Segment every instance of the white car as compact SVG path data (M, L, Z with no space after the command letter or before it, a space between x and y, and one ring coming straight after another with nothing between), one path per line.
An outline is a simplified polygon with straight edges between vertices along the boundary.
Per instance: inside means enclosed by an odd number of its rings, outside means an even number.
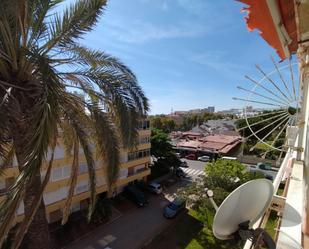
M156 194L161 194L162 192L162 188L160 184L159 183L151 182L153 183L149 183L148 186L149 191Z
M200 161L207 162L211 159L210 158L209 156L200 156L202 157L198 157L199 162Z

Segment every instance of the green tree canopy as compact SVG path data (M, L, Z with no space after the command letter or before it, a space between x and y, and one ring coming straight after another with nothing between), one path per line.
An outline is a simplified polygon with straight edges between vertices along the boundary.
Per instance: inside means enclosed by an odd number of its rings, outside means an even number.
M278 118L278 115L280 115L280 110L275 110L271 111L263 111L260 116L249 117L248 120L244 119L240 119L235 122L236 127L244 138L248 138L244 146L244 154L251 154L259 156L265 156L270 159L277 159L281 151L272 150L267 144L259 143L259 139L256 137L257 136L265 141L266 143L271 144L275 147L282 146L285 140L285 130L280 133L280 129L285 125L277 126L283 120ZM252 130L251 132L248 126L247 122L249 123ZM254 137L252 134L252 131L256 134ZM250 149L254 147L254 151ZM274 142L272 141L277 140Z
M166 157L172 150L172 146L169 139L168 134L165 133L161 130L153 128L151 131L151 155L155 156L157 158L162 157Z
M261 178L265 178L263 174L253 174L247 171L244 165L237 161L233 160L228 160L220 159L213 162L206 163L205 170L206 175L200 177L191 185L184 189L180 191L180 195L184 196L186 198L197 206L209 206L208 199L205 195L205 188L213 190L214 194L214 199L219 206L226 196L242 184L250 180Z

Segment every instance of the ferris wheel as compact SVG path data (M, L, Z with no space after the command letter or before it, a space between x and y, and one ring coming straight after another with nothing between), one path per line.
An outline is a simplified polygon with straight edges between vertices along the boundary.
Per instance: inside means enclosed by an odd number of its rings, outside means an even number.
M250 152L262 145L267 149L264 156L270 151L274 150L283 152L287 149L286 131L293 131L299 121L300 101L300 94L297 63L293 63L290 59L280 66L271 58L274 69L267 74L260 66L256 65L259 79L255 79L249 76L245 76L247 82L251 84L251 88L247 88L239 86L237 88L248 96L242 97L235 97L234 100L238 100L245 103L242 117L245 121L245 125L237 130L241 132L247 129L250 131L250 135L246 135L245 140L255 138L256 142L250 149Z

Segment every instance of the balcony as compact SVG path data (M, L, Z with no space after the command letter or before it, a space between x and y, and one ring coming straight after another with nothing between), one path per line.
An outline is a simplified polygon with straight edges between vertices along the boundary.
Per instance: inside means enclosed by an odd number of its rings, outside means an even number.
M275 231L274 239L277 245L277 248L284 249L302 248L302 232L301 228L302 220L303 190L303 161L296 161L297 152L289 149L281 165L277 175L273 183L274 187L274 194L271 205L265 212L262 218L253 225L253 228L265 228L271 211L277 212L278 220L277 227ZM282 196L277 195L278 193L279 186L282 181L285 181L285 187ZM243 248L246 249L254 248L251 241L247 241Z
M139 170L141 171L137 172L134 174L123 179L119 179L116 184L117 186L118 187L122 185L126 184L135 180L139 180L147 176L151 174L149 173L151 173L149 168L144 168L144 170Z
M127 162L121 164L121 168L128 168L139 165L144 164L150 163L150 157L148 156L146 157L144 157L133 160L131 160Z

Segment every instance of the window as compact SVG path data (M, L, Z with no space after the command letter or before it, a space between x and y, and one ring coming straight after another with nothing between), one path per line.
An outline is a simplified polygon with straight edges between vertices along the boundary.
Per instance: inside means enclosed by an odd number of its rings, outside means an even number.
M135 160L141 158L150 156L150 151L148 148L147 150L143 150L129 153L128 155L128 159L129 161L131 160Z
M71 174L71 166L65 166L61 169L63 169L62 174L64 179L69 178Z
M83 174L87 172L88 170L88 168L87 163L83 162L85 163L80 163L79 168L79 174Z
M51 177L51 181L53 182L61 180L68 179L70 177L71 173L71 166L62 166L64 167L60 167L52 169ZM42 171L41 176L43 176L43 172ZM46 172L45 173L46 175Z
M142 120L144 121L140 121L139 125L139 129L140 129L144 130L149 129L150 125L150 122L147 120Z
M104 177L100 176L98 178L97 176L96 183L97 188L98 187L102 186L106 184L106 181Z
M54 153L54 160L59 159L60 159L64 158L65 154L64 156L64 149L59 146L56 146ZM51 157L51 150L50 148L47 155L47 156L48 161Z
M141 137L139 143L141 144L145 144L150 143L150 137L148 136L146 137Z
M56 168L52 169L52 173L51 176L52 182L59 181L57 180L61 180L63 179L62 176L62 167L58 167L60 168Z
M47 205L57 202L66 198L68 193L68 187L62 187L64 188L59 188L58 190L45 193L44 193L43 197L44 199L44 203Z
M74 193L75 195L85 192L89 190L89 187L88 180L84 181L78 182L75 188L75 192Z
M139 151L138 154L138 158L140 158L144 157L144 151Z
M120 179L125 178L127 178L128 174L128 169L121 169L119 172L119 176L118 176Z
M134 167L134 174L136 174L142 171L144 171L145 167L145 165L141 165Z
M130 168L128 170L128 176L132 176L134 173L134 167Z

